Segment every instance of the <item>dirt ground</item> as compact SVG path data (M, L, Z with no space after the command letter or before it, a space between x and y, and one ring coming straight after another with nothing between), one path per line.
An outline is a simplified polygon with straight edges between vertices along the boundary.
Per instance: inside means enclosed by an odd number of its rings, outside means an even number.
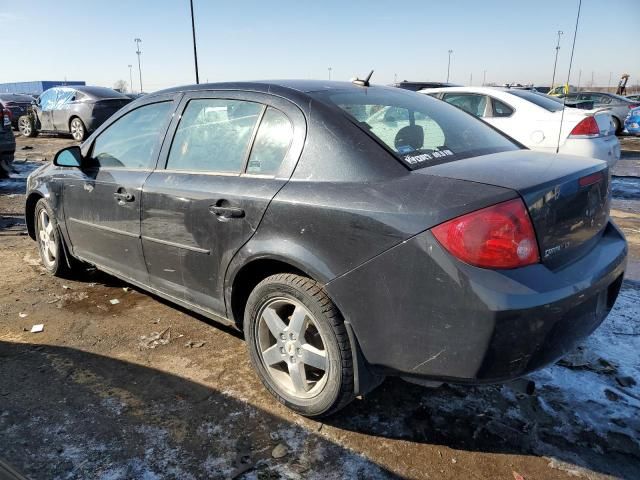
M640 140L624 139L625 156L616 169L612 217L626 231L632 258L620 298L609 318L589 341L565 360L531 376L538 386L533 396L522 393L519 385L472 387L445 386L431 391L393 378L323 423L298 417L274 401L253 372L240 334L136 289L108 275L90 270L73 281L49 277L42 269L34 242L24 234L23 203L26 174L72 140L41 136L35 139L18 138L16 173L10 181L0 182L0 328L0 457L31 479L80 479L323 478L499 479L640 478L640 366L636 356L640 345L640 187ZM43 333L29 333L34 324L45 324Z

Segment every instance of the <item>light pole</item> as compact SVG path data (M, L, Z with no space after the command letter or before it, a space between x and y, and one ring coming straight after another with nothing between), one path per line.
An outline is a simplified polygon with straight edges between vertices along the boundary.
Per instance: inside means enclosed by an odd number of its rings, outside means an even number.
M579 73L577 85L577 90L581 89L580 88L581 78L581 74L582 72L580 68Z
M470 79L469 86L472 86L473 84L473 73L470 74Z
M193 6L193 0L190 0L191 16L192 29L193 43L194 56L195 68L196 80L196 84L199 84L199 80L198 63L197 56L196 37L195 26Z
M132 65L130 64L128 65L130 76L130 89L129 87L130 93L133 93L132 73Z
M611 86L612 74L612 72L610 72L608 84L607 91L609 91Z
M449 80L450 74L451 54L453 53L453 50L449 49L448 52L448 62L447 73L447 77L446 81L448 84Z
M487 70L485 69L483 72L483 79L482 86L485 86L486 84L486 74Z
M558 55L560 48L560 39L562 34L563 36L563 31L559 30L557 32L558 37L557 41L555 57L553 73L552 80L551 88L553 89L554 86L557 63Z
M138 58L139 75L140 87L140 93L144 92L143 91L142 82L141 65L141 61L140 57L142 52L140 50L140 43L143 41L139 38L135 38L134 41L136 43L137 47L136 53Z
M331 82L332 76L332 67L328 67L328 73L329 79Z

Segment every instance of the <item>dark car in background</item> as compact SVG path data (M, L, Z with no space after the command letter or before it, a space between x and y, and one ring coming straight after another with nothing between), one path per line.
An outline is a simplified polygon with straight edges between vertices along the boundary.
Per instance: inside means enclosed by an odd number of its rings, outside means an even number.
M436 88L453 87L462 86L462 85L450 83L442 82L428 82L410 81L405 80L390 85L394 87L412 91L417 91L428 88Z
M36 99L32 96L24 94L4 93L0 93L0 105L8 110L12 127L17 130L18 128L18 121L21 116L27 114L28 109Z
M574 102L592 102L592 108L604 108L610 111L615 129L616 133L620 133L623 128L625 120L631 109L640 106L640 102L615 94L603 92L596 92L583 91L579 92L573 92L566 95L567 100Z
M0 178L4 178L8 176L11 171L11 165L13 162L16 146L15 138L11 126L11 121L6 109L0 108Z
M80 141L84 140L88 134L95 130L113 114L131 101L129 97L109 88L92 86L65 86L51 88L42 93L35 104L30 107L29 112L19 118L18 127L22 135L29 137L35 136L38 132L43 131L71 134L75 140Z
M623 235L609 219L609 173L605 161L529 151L463 110L431 97L391 87L367 86L343 82L283 81L194 85L146 95L119 111L82 144L59 151L53 162L32 173L27 182L26 219L29 235L37 242L43 265L52 275L71 275L81 260L186 308L243 330L252 362L266 388L281 402L305 416L329 415L378 385L384 376L399 376L414 382L487 383L514 379L557 360L600 325L616 301L626 263L627 247Z

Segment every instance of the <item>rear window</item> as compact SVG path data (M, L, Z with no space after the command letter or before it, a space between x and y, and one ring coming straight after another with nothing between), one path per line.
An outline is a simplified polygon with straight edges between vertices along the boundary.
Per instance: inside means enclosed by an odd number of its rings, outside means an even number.
M462 111L445 103L425 95L399 89L374 88L345 91L328 91L310 92L311 96L325 103L339 107L362 129L381 143L408 167L414 169L476 156L520 149L515 143L482 122Z
M563 109L563 104L543 94L537 93L531 91L521 90L509 90L508 93L528 101L532 103L551 112L559 111Z

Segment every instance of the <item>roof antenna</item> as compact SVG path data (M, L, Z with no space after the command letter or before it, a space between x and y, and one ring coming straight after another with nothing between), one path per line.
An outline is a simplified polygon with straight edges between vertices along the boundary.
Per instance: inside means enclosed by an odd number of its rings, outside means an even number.
M578 7L576 22L571 53L566 85L567 90L563 99L563 109L561 115L559 131L557 144L556 153L559 153L559 148L561 139L562 131L562 127L566 105L567 96L569 93L569 85L572 65L575 47L577 33L579 22L581 7L582 0L579 0Z
M356 78L352 80L353 84L361 86L367 87L371 86L369 81L371 77L375 70L371 70L367 77L363 80L356 77Z

